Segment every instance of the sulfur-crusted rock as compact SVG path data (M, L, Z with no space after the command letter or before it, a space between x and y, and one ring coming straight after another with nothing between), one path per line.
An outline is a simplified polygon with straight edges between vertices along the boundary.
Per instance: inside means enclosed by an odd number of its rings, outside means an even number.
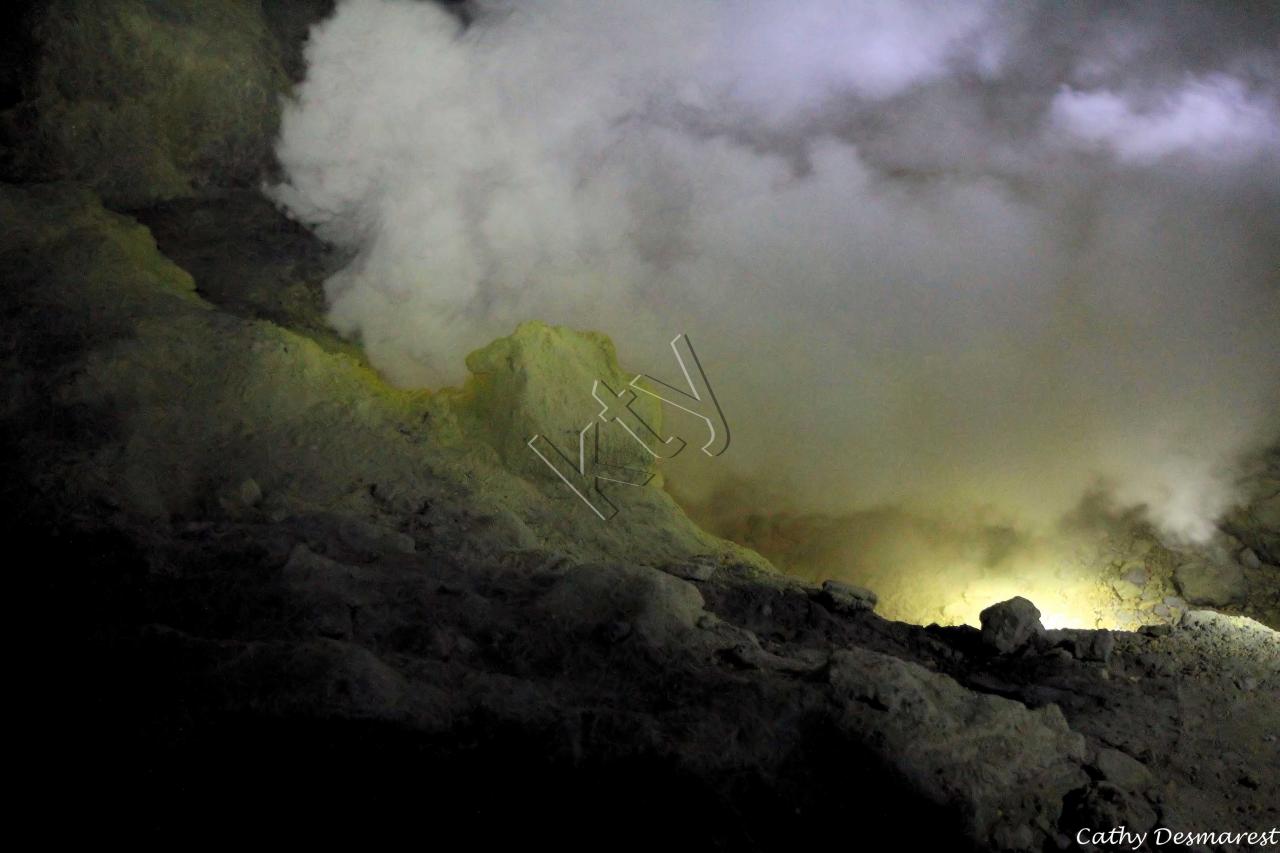
M634 375L621 370L613 344L606 336L533 322L523 323L510 335L468 355L466 362L472 375L460 392L449 396L460 427L470 436L491 444L507 467L530 477L555 480L556 476L527 444L534 435L542 436L576 463L579 451L579 438L585 427L596 423L598 429L589 436L590 464L600 461L656 476L655 457L616 424L606 424L598 416L602 408L592 391L620 413L627 409L655 430L661 430L661 406L655 397L626 390ZM552 455L544 444L543 454Z
M160 253L149 232L129 217L106 211L90 191L63 183L25 188L0 186L0 274L8 285L1 293L9 337L8 388L3 404L16 433L40 451L26 454L51 489L115 507L128 516L157 520L221 513L266 520L334 514L342 559L361 562L380 555L427 551L493 558L511 549L549 548L579 560L628 559L654 566L721 556L768 572L762 558L703 532L656 483L642 488L619 486L624 513L604 524L555 478L517 475L494 451L494 446L524 447L522 436L484 418L484 412L513 412L505 426L520 430L555 410L557 375L590 399L589 375L622 378L605 337L532 324L514 339L497 342L476 365L506 370L505 352L516 366L500 381L482 376L465 391L432 395L392 388L361 361L271 322L225 313L199 295L192 277Z

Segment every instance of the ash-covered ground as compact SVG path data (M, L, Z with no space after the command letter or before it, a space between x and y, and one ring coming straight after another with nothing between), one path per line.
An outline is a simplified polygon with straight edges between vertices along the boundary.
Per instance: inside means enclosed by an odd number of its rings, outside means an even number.
M1280 826L1279 470L1265 460L1214 544L1181 552L1153 544L1148 528L1119 531L1101 583L1141 630L1043 630L1035 606L1016 599L985 613L985 629L911 625L878 616L874 591L782 573L755 551L704 532L659 485L613 491L621 513L604 524L519 450L549 419L566 387L627 378L607 337L530 322L468 357L469 381L438 393L392 388L325 320L322 281L349 260L282 215L257 189L271 175L279 96L301 75L300 43L326 2L34 2L4 52L5 138L0 265L5 374L3 519L34 630L36 723L19 738L34 752L16 825L55 838L170 845L205 840L405 840L450 849L543 844L560 849L802 850L807 845L1025 851L1099 849L1082 831L1264 833ZM1206 840L1191 849L1250 849Z

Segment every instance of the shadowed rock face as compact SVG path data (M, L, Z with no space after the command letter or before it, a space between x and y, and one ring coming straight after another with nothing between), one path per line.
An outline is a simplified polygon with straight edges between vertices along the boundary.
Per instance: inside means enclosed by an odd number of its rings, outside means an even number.
M279 125L281 99L304 72L302 49L310 27L333 10L333 0L159 0L31 0L18 3L17 25L5 37L2 85L6 91L0 134L8 150L2 162L6 178L18 180L74 179L92 188L110 207L130 209L230 188L256 187L276 169L273 148Z
M31 24L40 59L22 108L30 118L30 148L21 160L34 174L83 180L112 205L130 207L187 195L214 185L249 185L269 166L271 145L278 125L278 101L287 84L275 41L256 3L148 2L119 0L106 3L53 0L38 7Z
M795 850L818 845L1032 851L1067 845L1079 826L1268 827L1278 822L1280 641L1249 621L1190 610L1177 627L1143 633L1056 631L994 648L975 629L908 626L877 617L874 592L839 584L816 588L778 574L757 555L700 531L657 486L617 491L624 512L604 525L554 480L519 468L525 430L547 430L566 385L626 377L607 337L531 323L471 356L467 386L432 394L393 390L322 323L320 282L336 258L250 191L217 186L256 181L271 113L258 96L297 72L297 38L328 4L150 2L34 4L45 63L32 86L87 74L121 102L118 115L61 88L22 108L39 129L40 168L73 181L0 187L0 309L6 389L0 433L10 474L0 486L1 522L36 591L23 605L48 615L39 633L42 762L33 779L61 827L70 816L96 838L144 833L169 841L272 830L290 839L376 838L393 830L434 841L462 833L475 845L540 843L567 849ZM1275 555L1265 493L1232 531L1266 572ZM185 108L220 117L181 137L159 132ZM93 33L138 52L99 51L75 68L70 61ZM246 85L243 103L197 86ZM95 130L86 138L59 124L82 116ZM65 31L48 29L53 14L71 15ZM118 155L148 133L136 160ZM145 205L133 218L107 209Z
M974 629L924 629L830 608L822 591L730 566L692 582L644 565L580 563L533 550L480 559L408 551L404 540L326 514L265 522L219 518L67 538L43 551L70 569L46 580L83 614L57 641L69 683L102 697L91 713L72 702L58 707L80 735L59 742L114 773L113 790L160 806L124 821L172 835L208 818L227 785L247 793L244 807L219 809L219 824L234 832L252 817L285 829L320 830L310 819L297 828L271 804L324 805L333 828L360 832L370 814L386 815L379 827L430 825L495 841L555 841L585 850L613 828L660 809L662 823L683 815L687 839L739 849L783 849L836 835L829 816L855 810L870 833L910 825L913 838L947 848L1034 850L1109 815L1186 826L1231 819L1262 825L1277 818L1268 785L1280 768L1271 722L1279 709L1280 646L1273 635L1206 614L1165 635L1119 634L1110 665L1079 658L1063 647L992 656ZM568 829L545 821L569 802L582 809ZM656 842L658 826L638 826L633 841Z

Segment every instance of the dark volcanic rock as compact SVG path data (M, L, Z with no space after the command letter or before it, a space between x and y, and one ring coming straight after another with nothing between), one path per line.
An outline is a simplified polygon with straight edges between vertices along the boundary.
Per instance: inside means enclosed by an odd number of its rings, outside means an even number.
M572 632L616 631L621 622L628 626L627 632L648 645L661 646L677 643L694 630L704 612L704 599L692 584L647 567L608 564L575 566L559 578L540 603L548 619L561 630Z
M968 691L950 678L894 657L853 648L833 655L830 678L837 689L851 700L845 711L851 726L865 736L873 733L893 753L892 770L905 776L932 801L957 804L973 836L998 849L1012 839L1022 839L1021 830L1056 824L1064 795L1083 780L1084 739L1070 729L1057 706L1051 705L1032 712L1020 703ZM1029 849L1034 841L1034 831L1015 844L1012 849Z
M216 518L162 536L136 528L131 547L95 568L96 590L111 589L113 624L95 629L111 641L79 647L74 657L98 668L124 648L142 690L110 691L101 720L128 720L112 739L140 772L123 789L165 804L181 786L183 801L156 812L163 828L202 808L189 798L234 771L249 789L289 761L288 792L324 803L335 779L356 777L380 802L417 801L406 813L457 829L476 814L445 792L450 783L485 801L484 814L527 814L526 838L552 838L520 804L543 811L574 795L605 823L634 819L638 802L694 809L686 832L706 845L766 850L819 841L827 825L815 815L851 802L888 821L921 820L922 842L945 849L1041 850L1059 834L1115 818L1136 827L1162 813L1186 827L1228 818L1262 822L1280 817L1268 791L1280 772L1280 748L1268 737L1280 704L1280 641L1265 628L1199 611L1181 627L1159 635L1113 634L1110 678L1094 663L1067 655L989 655L974 629L925 629L884 620L865 611L834 615L792 580L724 571L698 585L644 565L580 563L536 552L494 561L349 547L348 519L333 512L258 523ZM630 772L654 789L630 802L587 792ZM373 807L345 797L338 814L354 817ZM573 839L572 849L589 849L595 829ZM539 780L527 788L505 786L511 778ZM307 749L326 756L318 768Z
M1076 658L1083 661L1109 662L1115 647L1114 634L1108 630L1093 630L1061 629L1045 631L1045 638L1056 646L1065 648Z
M1099 782L1073 792L1066 800L1062 824L1065 837L1074 840L1081 828L1107 831L1114 827L1124 827L1127 831L1135 833L1147 833L1155 826L1157 817L1153 808L1141 797L1135 796L1108 782Z
M1151 774L1145 765L1123 752L1115 749L1104 748L1099 751L1093 766L1104 780L1126 790L1137 791L1148 787L1153 781Z
M869 589L835 580L827 580L822 585L818 600L836 612L851 613L873 610L878 602L876 594Z
M980 613L983 643L1004 654L1020 650L1044 635L1045 631L1040 621L1040 612L1033 603L1022 597L1017 597L990 606Z
M1191 604L1220 606L1240 602L1248 592L1244 568L1230 559L1214 560L1196 558L1183 562L1176 570L1174 579L1183 597Z

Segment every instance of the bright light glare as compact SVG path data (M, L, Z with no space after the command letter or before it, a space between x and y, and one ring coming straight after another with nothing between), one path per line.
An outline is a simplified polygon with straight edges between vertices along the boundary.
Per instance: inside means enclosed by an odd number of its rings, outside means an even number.
M882 597L879 612L888 618L922 624L934 622L947 625L966 624L977 627L981 611L992 604L1018 596L1031 600L1041 612L1041 622L1048 629L1066 628L1131 630L1140 626L1140 620L1123 611L1115 597L1098 578L1064 576L1063 569L1040 567L1001 577L973 578L973 571L942 572L927 580L912 579L900 586L878 591Z

